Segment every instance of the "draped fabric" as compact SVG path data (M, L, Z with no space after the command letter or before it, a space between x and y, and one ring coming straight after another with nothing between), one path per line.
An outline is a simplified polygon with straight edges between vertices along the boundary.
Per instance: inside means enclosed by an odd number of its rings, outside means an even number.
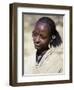
M24 74L44 74L42 75L53 73L58 73L58 74L63 72L63 55L61 56L60 54L56 53L55 49L52 48L50 49L44 54L39 63L36 62L36 53L35 53L31 56L28 57L26 61L25 63L24 61Z

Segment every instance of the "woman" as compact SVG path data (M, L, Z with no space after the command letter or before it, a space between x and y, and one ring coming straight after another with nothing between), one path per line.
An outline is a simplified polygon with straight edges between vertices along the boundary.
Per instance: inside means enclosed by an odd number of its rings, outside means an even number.
M25 69L25 73L30 74L42 74L57 73L62 73L63 71L63 61L61 57L56 53L55 52L54 46L55 47L59 47L57 46L61 45L62 41L60 36L58 32L56 31L56 27L54 21L51 19L47 17L43 17L41 18L37 21L34 29L32 33L33 40L36 51L36 53L30 57L31 58L26 60L28 61L26 65L27 65Z

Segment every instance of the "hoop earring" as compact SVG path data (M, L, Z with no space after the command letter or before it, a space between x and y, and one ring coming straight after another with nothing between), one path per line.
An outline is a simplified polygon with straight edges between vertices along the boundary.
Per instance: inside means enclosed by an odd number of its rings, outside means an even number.
M52 36L53 41L56 37L55 35L52 35Z
M50 42L51 44L55 38L56 40L56 36L54 35L52 35Z

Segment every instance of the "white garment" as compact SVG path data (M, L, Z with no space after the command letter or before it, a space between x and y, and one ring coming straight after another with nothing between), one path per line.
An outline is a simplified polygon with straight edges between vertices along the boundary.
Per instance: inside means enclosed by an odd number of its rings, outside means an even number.
M44 55L38 65L36 62L36 53L35 53L31 56L26 59L28 60L25 60L24 65L24 74L42 74L55 73L62 73L63 71L63 57L62 59L63 55L61 58L61 55L57 54L59 53L56 53L55 49L52 48L48 50Z

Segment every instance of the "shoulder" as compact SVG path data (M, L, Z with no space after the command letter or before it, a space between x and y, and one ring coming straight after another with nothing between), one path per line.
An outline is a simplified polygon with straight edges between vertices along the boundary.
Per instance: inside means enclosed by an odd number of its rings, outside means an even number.
M63 71L63 52L61 51L58 48L57 49L53 50L53 52L51 53L51 55L48 56L48 60L47 61L48 64L51 64L52 67L54 70L57 70L57 72L62 72ZM57 50L58 49L58 50Z

